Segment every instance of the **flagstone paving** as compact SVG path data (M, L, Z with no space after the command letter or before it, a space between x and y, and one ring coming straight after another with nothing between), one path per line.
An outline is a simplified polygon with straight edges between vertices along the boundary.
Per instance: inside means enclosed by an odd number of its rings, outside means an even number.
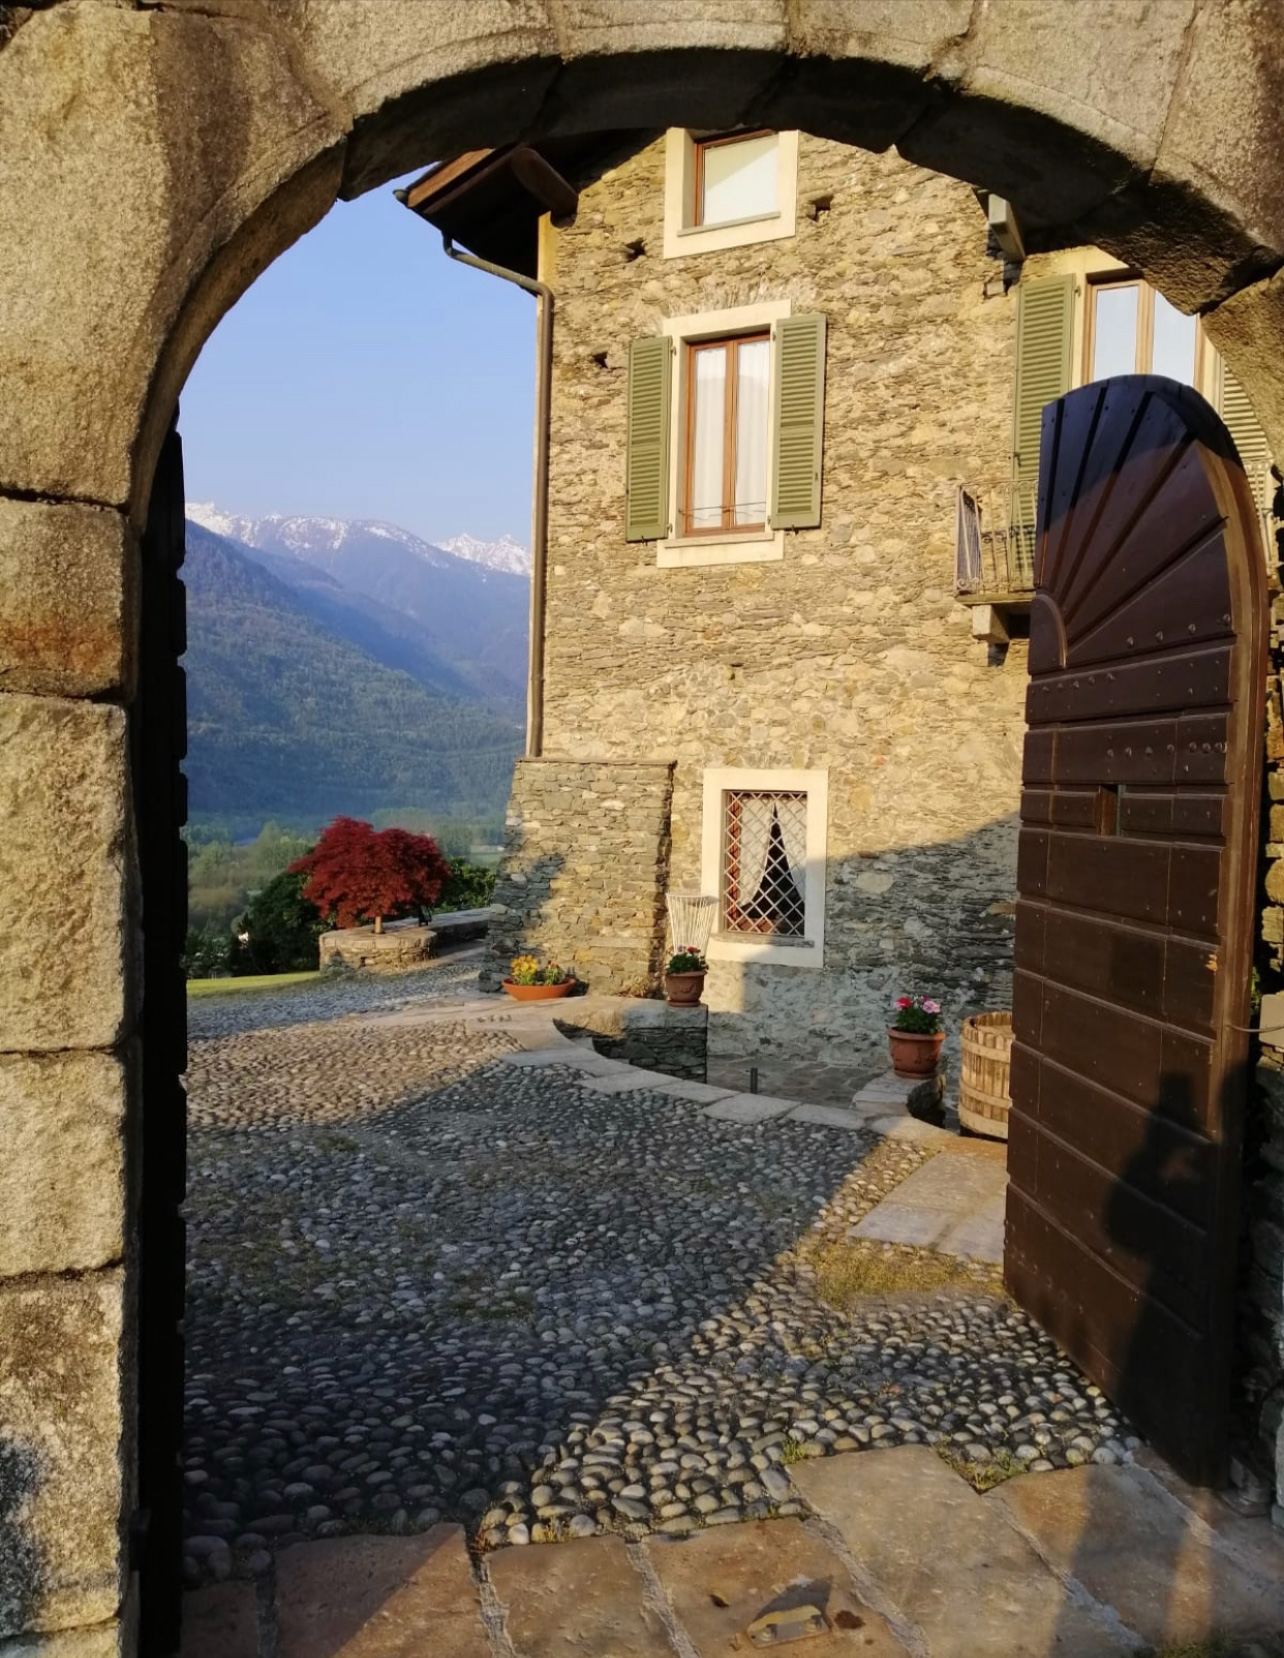
M1156 1651L1182 1658L1284 1658L1284 1539L1265 1522L1236 1519L1227 1532L1208 1522L1210 1498L1137 1466L1076 1468L1046 1477L1025 1474L982 1497L927 1447L907 1446L806 1462L788 1471L806 1518L760 1520L671 1541L653 1536L632 1544L608 1535L550 1546L469 1555L463 1528L441 1525L417 1537L352 1537L292 1546L258 1586L232 1581L197 1591L186 1599L182 1658L586 1658L722 1658L790 1644L815 1658L1096 1658Z

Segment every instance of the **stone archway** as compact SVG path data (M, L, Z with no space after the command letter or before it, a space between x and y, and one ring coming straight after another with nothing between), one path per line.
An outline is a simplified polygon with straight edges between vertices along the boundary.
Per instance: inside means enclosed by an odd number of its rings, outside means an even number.
M214 324L254 277L331 206L423 161L472 146L605 126L796 125L983 184L1011 200L1030 227L1096 242L1136 266L1179 306L1200 311L1280 450L1284 439L1284 214L1277 188L1284 152L1284 49L1274 45L1270 0L1115 0L1071 9L1053 0L714 0L687 7L638 8L631 0L281 0L171 0L165 7L56 0L51 5L0 7L0 743L4 834L0 838L0 1074L5 1202L0 1208L0 1341L6 1360L4 1436L25 1481L14 1497L31 1568L0 1616L0 1632L85 1629L84 1652L118 1651L128 1595L127 1520L134 1507L135 1361L132 1340L137 1205L139 904L128 741L138 695L137 550L158 455L181 383Z

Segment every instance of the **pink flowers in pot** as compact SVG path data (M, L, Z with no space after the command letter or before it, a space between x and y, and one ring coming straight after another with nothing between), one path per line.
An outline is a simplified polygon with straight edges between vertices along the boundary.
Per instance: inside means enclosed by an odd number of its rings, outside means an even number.
M931 997L919 995L902 995L896 999L896 1012L892 1026L893 1030L922 1035L932 1035L942 1031L941 1004Z

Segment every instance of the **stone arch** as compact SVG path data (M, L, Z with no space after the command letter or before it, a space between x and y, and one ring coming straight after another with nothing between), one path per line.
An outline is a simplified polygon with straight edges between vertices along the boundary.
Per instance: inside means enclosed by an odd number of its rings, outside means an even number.
M429 158L468 147L604 126L755 123L794 127L877 150L895 143L908 160L1005 194L1034 231L1069 230L1135 264L1177 305L1199 310L1283 450L1284 399L1266 365L1284 346L1284 286L1269 279L1284 260L1284 211L1275 185L1284 144L1284 71L1269 42L1269 0L1164 0L1145 8L1120 0L1082 10L1046 0L851 0L727 0L640 15L628 0L501 0L450 8L425 0L289 0L269 12L247 0L128 9L59 0L12 27L0 61L5 134L0 176L0 240L12 251L0 278L15 302L0 312L0 371L26 388L25 407L0 416L0 488L140 508L160 415L215 321L251 280L340 196L352 197Z
M1284 197L1284 58L1270 0L1109 0L1072 8L1056 0L704 0L700 5L640 7L632 0L253 0L58 1L0 8L0 613L0 1017L5 1167L21 1185L0 1204L0 1348L11 1371L5 1431L42 1459L43 1485L23 1510L40 1592L0 1611L0 1636L26 1628L96 1630L94 1650L111 1651L126 1571L121 1520L132 1508L133 1385L128 1269L136 1200L125 1173L135 1115L138 924L127 738L137 689L135 562L153 471L176 394L213 325L260 272L330 207L430 158L477 146L600 127L758 124L805 128L983 185L1009 198L1034 232L1099 243L1141 270L1176 304L1201 311L1280 451L1284 445ZM51 1438L35 1352L69 1354L61 1433Z

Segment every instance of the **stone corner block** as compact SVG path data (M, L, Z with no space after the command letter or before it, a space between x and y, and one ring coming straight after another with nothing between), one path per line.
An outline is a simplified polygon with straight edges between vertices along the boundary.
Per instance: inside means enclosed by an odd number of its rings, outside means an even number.
M0 498L0 690L75 697L118 692L128 695L132 673L133 620L129 609L130 565L137 553L123 516L115 511L79 504L49 504Z
M0 1405L5 1423L0 1448L0 1492L3 1496L4 1573L0 1574L0 1634L73 1631L111 1621L118 1612L123 1580L120 1516L126 1500L122 1482L121 1346L123 1337L123 1273L115 1271L80 1279L36 1279L0 1289Z
M125 1015L126 935L129 821L125 715L111 705L0 693L0 814L6 826L0 845L0 1038L8 1051L112 1047L119 1038Z
M109 1265L122 1257L124 1232L124 1161L125 1075L121 1061L110 1053L73 1051L42 1055L0 1055L0 1275L80 1271Z

